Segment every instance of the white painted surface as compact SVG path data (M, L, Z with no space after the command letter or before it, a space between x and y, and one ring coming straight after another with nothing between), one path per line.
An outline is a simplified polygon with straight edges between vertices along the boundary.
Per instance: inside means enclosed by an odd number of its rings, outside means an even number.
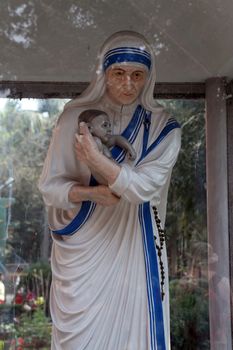
M145 35L152 44L157 55L157 74L158 82L173 82L202 81L213 76L226 76L233 79L233 45L231 45L233 29L233 2L229 0L149 0L145 1L137 0L65 0L21 1L9 0L0 2L0 41L1 45L0 68L0 80L53 81L90 81L90 73L98 48L107 37L115 31L130 29L138 31Z
M209 309L211 350L232 350L231 315L230 282L229 259L228 204L227 167L226 113L225 94L225 83L223 79L209 79L207 82L206 95L206 105L207 111L206 115L207 123L206 137L207 155L206 161L207 167L207 213L208 241L210 246L209 253L208 269L209 275ZM216 261L213 265L212 259L214 255Z

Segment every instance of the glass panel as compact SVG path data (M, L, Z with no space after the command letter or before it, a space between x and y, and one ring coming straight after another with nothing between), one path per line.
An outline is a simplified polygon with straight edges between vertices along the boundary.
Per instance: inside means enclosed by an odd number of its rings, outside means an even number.
M182 129L182 145L178 160L173 171L168 199L166 227L168 255L169 259L171 327L172 350L189 349L198 349L202 350L210 348L209 337L208 294L208 269L207 258L208 252L207 233L206 192L205 151L205 135L204 100L163 100L162 102L176 119L180 122Z
M65 100L12 100L0 99L0 128L1 132L0 147L0 252L0 273L1 271L0 294L2 301L0 307L0 341L4 342L6 347L11 344L12 348L16 349L19 344L36 348L40 345L45 349L50 349L51 320L50 322L48 299L51 276L49 260L51 242L43 203L39 192L37 188L37 184L51 135L51 131L57 116L63 108Z
M4 283L5 289L5 301L0 307L0 338L5 344L34 343L34 346L40 345L49 350L51 325L48 301L51 274L49 260L51 244L44 205L37 187L38 179L47 150L53 125L66 100L12 100L0 99L0 128L1 132L0 147L0 187L1 191L0 206L0 247L2 280L0 294L0 300ZM161 101L182 126L182 147L178 161L173 171L168 201L166 231L170 273L171 325L172 349L209 349L208 298L207 261L206 205L204 100L163 100Z

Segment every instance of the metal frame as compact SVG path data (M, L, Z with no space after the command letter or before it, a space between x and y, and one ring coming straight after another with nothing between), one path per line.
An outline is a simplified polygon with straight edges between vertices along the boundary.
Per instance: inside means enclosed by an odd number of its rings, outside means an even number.
M40 99L53 98L72 98L76 97L82 93L89 84L86 82L43 82L21 81L0 81L0 93L2 97L17 98L36 98ZM205 83L198 83L159 83L155 84L155 88L154 93L156 98L171 99L181 98L184 99L196 99L205 97Z
M227 84L226 106L227 110L227 158L228 180L228 209L229 241L229 249L230 271L231 307L232 312L231 317L231 323L232 341L233 339L233 81Z
M210 341L212 350L232 350L231 303L230 287L231 283L230 274L230 258L229 254L230 240L229 221L230 223L228 175L229 173L227 151L228 146L227 141L227 81L223 78L211 78L206 81L206 151L207 155L206 159L207 173L207 220L209 251L209 270L209 308L210 330ZM220 339L222 333L227 338L227 345L224 339Z

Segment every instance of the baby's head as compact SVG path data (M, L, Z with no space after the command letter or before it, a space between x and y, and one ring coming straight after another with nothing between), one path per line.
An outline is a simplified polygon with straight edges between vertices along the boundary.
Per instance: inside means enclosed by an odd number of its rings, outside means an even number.
M108 116L105 112L98 110L93 109L89 109L82 112L79 117L78 123L85 122L87 125L89 130L92 135L100 138L103 142L107 141L106 137L111 134L112 130L111 129L111 124L110 120Z

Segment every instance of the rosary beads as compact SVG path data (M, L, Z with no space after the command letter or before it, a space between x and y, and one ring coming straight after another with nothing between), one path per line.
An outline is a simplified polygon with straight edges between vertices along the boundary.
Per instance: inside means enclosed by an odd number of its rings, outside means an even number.
M161 295L163 301L165 294L164 290L165 278L165 274L164 265L162 259L162 252L165 240L165 234L164 229L161 228L161 220L159 219L158 212L157 208L154 206L152 207L154 214L155 220L158 232L159 238L159 244L157 244L155 236L155 245L158 252L158 254L160 269L161 283L160 281L161 289Z

